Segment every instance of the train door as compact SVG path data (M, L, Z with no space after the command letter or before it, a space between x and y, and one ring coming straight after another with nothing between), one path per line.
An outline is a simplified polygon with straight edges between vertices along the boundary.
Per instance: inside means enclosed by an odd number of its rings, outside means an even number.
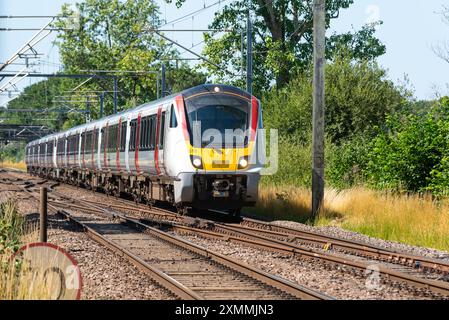
M63 160L64 166L66 169L68 166L68 138L66 135L64 138L63 156Z
M126 127L125 146L125 164L127 173L131 173L130 168L129 154L130 154L129 150L130 146L130 134L131 132L130 119L126 119Z
M53 143L52 158L53 168L55 168L55 170L58 166L57 161L57 140L58 142L57 138L54 138Z
M77 155L77 161L76 165L78 168L82 168L83 153L83 149L82 146L84 142L84 140L81 129L80 132L76 134L77 138L77 151L76 149Z
M127 140L126 142L127 136L127 132L128 122L126 118L121 118L120 121L120 132L119 137L120 135L119 152L119 171L123 172L126 171L128 172L128 168L126 158L126 146Z
M166 116L165 107L160 106L158 110L157 115L156 140L154 156L154 162L157 175L165 175L164 162L164 149L166 134Z
M108 135L108 123L106 123L102 129L101 127L99 141L100 146L99 151L100 162L100 166L103 171L108 169L107 159Z
M166 174L169 176L174 176L183 170L183 165L184 161L178 156L184 154L183 151L186 147L185 139L182 133L178 112L177 108L175 104L171 104L167 112L167 122L165 134L164 139L164 146L163 150L164 162L165 168L167 168Z
M131 120L130 121L130 129L129 144L128 153L129 169L131 173L136 172L137 175L138 173L138 168L140 172L140 169L138 163L138 158L137 139L138 119L136 118Z

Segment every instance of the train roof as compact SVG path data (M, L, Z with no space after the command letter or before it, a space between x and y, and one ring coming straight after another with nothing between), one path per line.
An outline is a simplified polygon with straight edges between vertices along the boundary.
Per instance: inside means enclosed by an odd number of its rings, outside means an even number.
M168 101L173 100L176 96L183 95L184 97L188 97L202 92L213 92L217 86L223 91L225 90L232 92L237 93L245 97L250 99L251 95L247 92L239 88L232 86L220 84L202 84L165 97L146 103L140 105L130 109L125 110L115 114L107 116L97 120L91 122L76 126L67 130L58 132L33 141L27 145L33 145L37 143L47 142L53 138L55 138L66 135L71 132L86 128L94 125L98 123L113 119L119 118L127 114L136 112L148 107L152 106L156 106Z

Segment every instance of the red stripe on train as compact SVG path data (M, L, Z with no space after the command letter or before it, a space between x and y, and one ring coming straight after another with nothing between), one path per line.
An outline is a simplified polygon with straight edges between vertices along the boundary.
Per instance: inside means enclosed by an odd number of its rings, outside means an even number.
M253 141L255 140L257 129L259 114L259 103L257 99L258 98L253 97L252 98L251 103L252 101L251 118L251 131L250 140Z

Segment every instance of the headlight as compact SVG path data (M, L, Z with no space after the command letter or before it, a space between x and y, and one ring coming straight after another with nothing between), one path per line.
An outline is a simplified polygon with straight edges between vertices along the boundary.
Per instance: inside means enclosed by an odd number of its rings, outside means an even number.
M198 169L202 169L203 166L202 163L201 157L197 156L192 156L192 162L193 166L197 168Z
M248 165L248 161L245 157L241 157L243 158L240 158L238 165L238 168L241 169L245 169Z

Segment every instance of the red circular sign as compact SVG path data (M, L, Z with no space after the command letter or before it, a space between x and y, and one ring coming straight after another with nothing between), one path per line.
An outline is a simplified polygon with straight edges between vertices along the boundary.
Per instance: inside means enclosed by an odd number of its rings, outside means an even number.
M82 280L80 269L76 260L70 254L60 247L49 243L33 243L24 246L17 251L11 258L14 262L18 264L21 273L22 287L25 286L26 294L30 299L34 299L38 298L60 300L72 300L81 298Z

